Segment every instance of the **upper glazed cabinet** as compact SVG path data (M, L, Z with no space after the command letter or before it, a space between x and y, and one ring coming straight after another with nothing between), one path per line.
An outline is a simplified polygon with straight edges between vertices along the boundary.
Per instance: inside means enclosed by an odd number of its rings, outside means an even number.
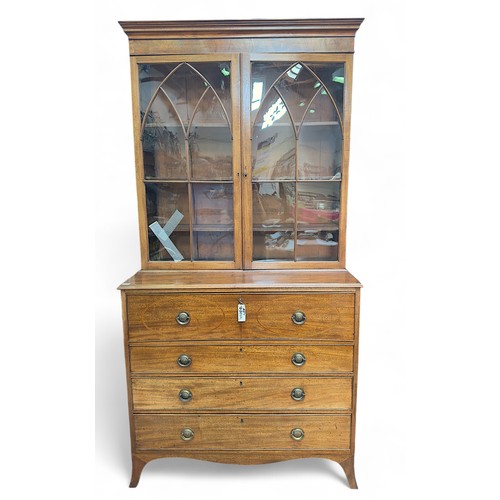
M134 125L140 222L142 263L143 269L204 269L345 268L346 219L353 39L361 20L345 20L332 26L324 21L294 26L287 20L288 32L303 29L306 37L309 31L328 31L332 38L293 38L294 42L284 45L278 28L268 27L269 33L252 32L253 42L231 32L230 26L209 42L203 38L203 32L210 29L209 23L200 22L199 33L188 43L184 40L182 53L176 54L171 40L164 54L160 41L151 55L154 30L148 22L148 30L127 31L127 23L121 23L130 38L134 107ZM146 37L150 43L140 45Z

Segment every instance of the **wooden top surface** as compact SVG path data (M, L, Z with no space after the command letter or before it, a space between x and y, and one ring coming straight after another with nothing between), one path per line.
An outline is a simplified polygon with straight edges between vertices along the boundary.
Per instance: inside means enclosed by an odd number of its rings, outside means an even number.
M119 286L119 290L179 290L183 289L210 290L250 288L255 289L263 288L268 289L297 289L318 288L358 288L362 286L357 279L345 270L249 270L223 271L209 270L203 271L140 271Z
M358 18L344 18L342 19L281 19L225 20L181 21L120 21L119 23L127 35L131 40L147 39L186 38L227 38L250 37L268 37L272 36L289 37L298 36L303 37L312 36L316 37L320 36L329 37L336 36L353 37L364 19Z

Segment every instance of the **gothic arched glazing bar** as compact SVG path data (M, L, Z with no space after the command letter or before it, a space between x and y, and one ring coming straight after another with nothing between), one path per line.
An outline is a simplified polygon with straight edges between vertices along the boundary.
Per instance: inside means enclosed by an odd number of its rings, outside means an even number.
M227 112L220 98L215 90L209 81L194 67L191 64L187 63L183 63L187 66L192 69L195 73L199 75L208 87L211 88L215 95L222 109L229 127L230 132L231 136L231 140L233 137L232 132L232 128L230 120ZM196 108L198 107L199 103L203 97L205 93L204 93L198 102L196 106ZM195 114L195 112L194 111L193 114L193 118ZM192 123L192 118L191 121Z
M318 81L322 84L324 88L331 100L335 108L339 120L339 124L341 129L342 137L344 136L344 131L342 119L336 102L332 95L324 83L318 76L307 64L301 63L302 64L310 71L312 75L316 77Z
M182 66L186 63L180 63L173 69L169 73L160 84L156 90L153 94L146 108L142 122L141 127L140 134L141 140L144 133L144 129L146 124L147 118L148 115L153 103L159 92L161 88L166 96L166 92L162 89L162 85ZM167 96L168 100L175 110L177 115L179 116L176 110L171 101ZM182 120L180 120L180 125L182 126Z
M275 86L282 77L289 71L298 64L302 64L299 62L295 62L279 75L272 84L261 99L261 103L263 103L269 94L272 89L276 90ZM252 124L252 128L255 127L255 123L259 115L259 113L257 113L253 123ZM281 98L281 95L278 91L278 93ZM293 124L293 119L292 121L292 126ZM285 106L286 108L286 103ZM288 107L287 110L288 112ZM292 119L291 115L290 116Z

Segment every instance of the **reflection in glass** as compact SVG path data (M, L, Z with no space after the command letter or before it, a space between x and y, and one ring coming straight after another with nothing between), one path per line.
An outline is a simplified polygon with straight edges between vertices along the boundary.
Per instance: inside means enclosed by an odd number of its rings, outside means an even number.
M231 231L195 231L193 234L193 260L202 261L211 261L215 260L222 261L234 261L234 233Z
M172 102L180 117L186 129L194 114L196 106L206 89L207 85L201 76L188 64L182 64L161 86L161 90L165 92Z
M186 164L184 130L173 107L165 94L159 93L153 102L145 119L145 124L142 139L145 178L182 179L187 179Z
M143 117L153 95L157 90L159 86L172 70L179 64L174 63L172 64L141 64L138 66L139 74L140 104L141 117Z
M342 152L342 134L337 112L324 87L320 87L315 97L306 112L300 131L298 149L298 173L299 179L330 179L341 180Z
M332 223L339 220L340 200L340 183L336 182L298 182L298 189L297 218L299 223L314 224L319 224Z
M233 223L233 184L204 184L192 184L194 220L194 224L219 225L229 225Z
M291 63L285 62L252 62L251 85L251 122L253 123L262 104L263 99L271 87L281 74L285 72Z
M336 104L342 119L343 115L344 92L345 80L344 63L333 63L307 63L307 65L319 78L326 87L336 103Z
M253 259L257 261L260 260L294 260L294 235L293 231L277 230L272 231L254 231L253 236Z
M202 180L229 180L232 176L232 140L230 128L219 100L211 89L206 92L199 104L192 122L189 134L189 146L191 162L191 175L193 179Z
M254 260L338 260L338 250L343 138L344 63L314 63L289 61L284 63L262 62L253 62L251 76L252 160L252 177L254 181L288 180L292 182L253 182L253 204ZM274 233L265 229L274 228Z
M293 225L294 221L295 191L295 182L267 182L265 183L253 183L252 187L253 203L253 222L254 226L259 225L263 227L271 227L285 224L289 224Z
M205 63L191 63L192 66L203 75L217 94L227 114L228 119L231 120L231 114L230 73L230 62L218 62L220 63L209 62Z
M265 99L254 125L252 139L252 166L254 179L295 179L295 133L292 123L281 98L273 89Z
M306 230L299 231L297 237L297 260L313 260L317 261L326 260L338 260L338 230L332 230L304 229Z
M317 92L321 84L303 64L297 63L288 70L279 80L275 86L286 103L288 110L292 117L295 127L299 126L306 111L307 107Z

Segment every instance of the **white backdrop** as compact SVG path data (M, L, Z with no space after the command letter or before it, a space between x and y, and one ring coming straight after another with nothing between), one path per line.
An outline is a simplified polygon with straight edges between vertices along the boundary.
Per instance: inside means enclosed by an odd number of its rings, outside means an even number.
M5 449L13 468L6 479L14 498L26 498L47 485L53 494L88 499L93 457L93 310L95 301L95 497L99 499L176 497L220 499L244 498L283 499L302 494L322 498L403 499L466 495L484 499L500 497L495 475L498 462L498 288L498 129L498 28L488 2L414 1L319 1L309 4L256 0L249 2L98 1L92 11L83 4L55 2L16 7L20 19L7 15L1 38L5 52L2 95L7 137L1 201L5 232L2 254L6 284L3 361ZM347 250L347 268L363 282L356 463L359 491L349 491L339 465L322 460L305 460L264 466L244 467L169 459L148 463L136 490L129 490L130 457L120 303L116 287L140 268L133 155L128 44L117 20L274 18L365 17L356 39Z

